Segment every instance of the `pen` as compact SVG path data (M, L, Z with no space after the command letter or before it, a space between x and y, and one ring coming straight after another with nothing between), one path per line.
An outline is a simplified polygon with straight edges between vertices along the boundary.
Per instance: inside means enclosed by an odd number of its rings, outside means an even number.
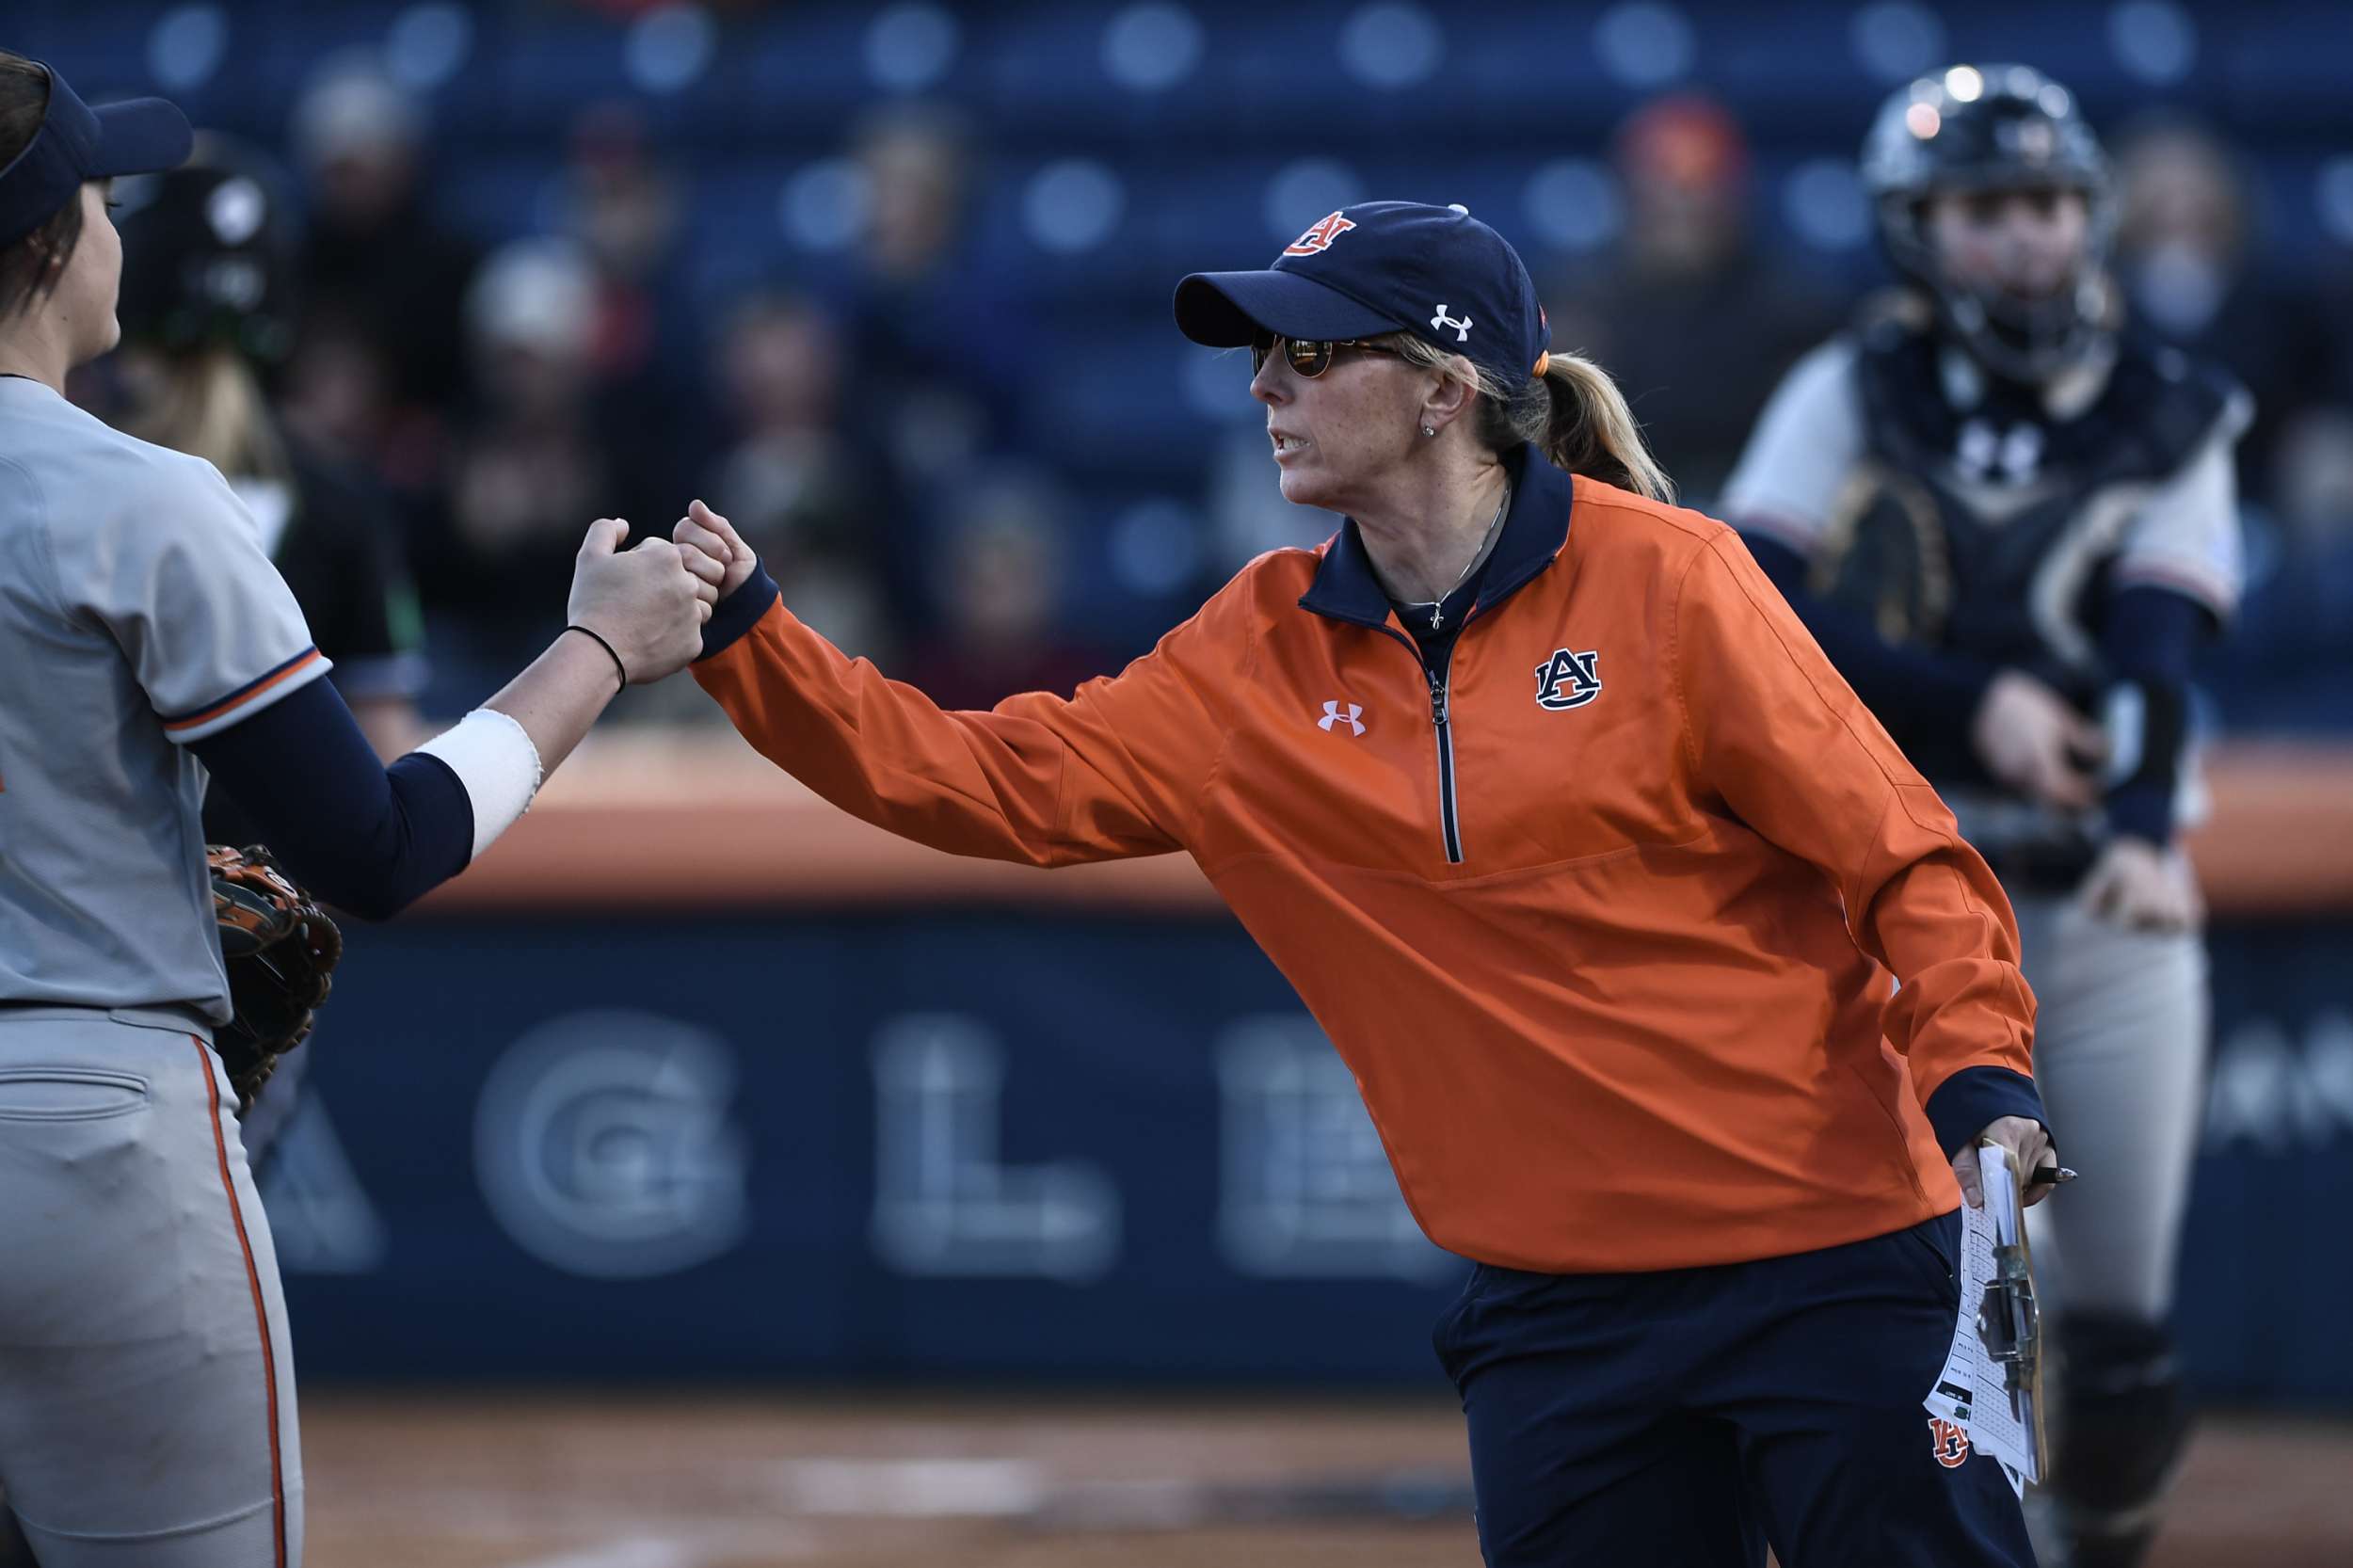
M2076 1178L2077 1173L2071 1168L2054 1165L2041 1165L2035 1168L2028 1179L2028 1185L2046 1184L2064 1184Z

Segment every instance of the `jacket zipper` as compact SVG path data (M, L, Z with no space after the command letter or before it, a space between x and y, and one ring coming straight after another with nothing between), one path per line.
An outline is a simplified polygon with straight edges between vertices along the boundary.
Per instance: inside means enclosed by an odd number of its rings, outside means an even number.
M1420 646L1405 633L1386 624L1376 627L1409 649L1421 665L1430 695L1433 729L1437 750L1439 795L1443 846L1449 865L1463 864L1465 860L1460 829L1450 708L1451 659L1468 627L1490 605L1475 601L1456 634L1456 643L1448 649L1444 673L1433 669L1423 656Z
M1481 587L1457 629L1454 643L1448 650L1446 673L1432 671L1417 642L1394 624L1385 611L1376 618L1336 604L1310 604L1318 589L1301 599L1301 606L1329 618L1384 632L1407 648L1420 664L1430 691L1433 728L1438 757L1439 792L1443 846L1449 865L1465 863L1460 828L1452 728L1449 710L1452 656L1472 622L1511 597L1549 564L1548 560L1518 568L1517 575Z
M1447 673L1441 674L1423 666L1431 696L1432 716L1438 756L1439 797L1445 851L1449 864L1461 864L1465 859L1460 837L1451 725L1449 712L1451 659L1449 650Z

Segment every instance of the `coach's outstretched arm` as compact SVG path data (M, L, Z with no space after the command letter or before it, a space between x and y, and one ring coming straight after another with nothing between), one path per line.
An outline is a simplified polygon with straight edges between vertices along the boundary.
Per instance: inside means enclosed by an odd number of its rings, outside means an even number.
M221 787L249 814L284 865L320 898L366 918L384 919L462 870L524 811L545 775L566 759L624 683L652 682L673 673L698 652L721 570L709 559L655 537L622 552L628 523L603 518L590 526L579 555L568 607L568 630L479 710L388 766L379 762L331 682L315 679L190 744Z
M1207 667L1231 667L1231 644L1250 635L1235 599L1221 595L1114 679L1088 680L1070 699L1035 692L1011 696L988 712L944 712L916 688L888 680L865 660L852 660L792 616L750 551L724 519L697 501L673 535L684 552L722 568L721 595L693 672L754 747L835 806L889 831L952 853L1048 866L1172 852L1195 841L1200 789L1219 741L1199 693Z

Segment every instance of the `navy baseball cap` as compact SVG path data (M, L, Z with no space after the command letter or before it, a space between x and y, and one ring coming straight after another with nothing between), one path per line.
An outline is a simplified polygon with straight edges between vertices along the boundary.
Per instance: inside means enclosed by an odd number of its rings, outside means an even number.
M193 138L188 121L176 106L161 99L142 98L90 108L85 104L55 69L35 61L47 74L51 88L43 122L23 152L0 170L0 248L13 245L69 205L85 182L135 174L162 172L176 167L189 155Z
M1268 270L1192 274L1180 281L1173 300L1177 326L1189 339L1214 347L1244 346L1260 328L1292 340L1338 340L1405 330L1446 351L1462 354L1514 389L1541 371L1549 341L1549 327L1526 267L1508 241L1460 205L1437 206L1400 201L1369 201L1339 209L1310 227L1282 251Z

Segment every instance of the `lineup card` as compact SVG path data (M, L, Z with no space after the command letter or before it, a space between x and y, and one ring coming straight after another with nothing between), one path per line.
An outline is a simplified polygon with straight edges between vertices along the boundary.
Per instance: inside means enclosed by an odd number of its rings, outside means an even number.
M1952 1345L1940 1376L1922 1404L1931 1416L1965 1428L1971 1447L1993 1456L2003 1466L2016 1491L2027 1480L2041 1480L2041 1455L2035 1438L2037 1428L2032 1396L2023 1390L2014 1400L2005 1389L2002 1368L1988 1357L1977 1328L1977 1312L1996 1272L1994 1247L2017 1243L2023 1221L2018 1187L2005 1150L1982 1147L1977 1151L1985 1202L1979 1209L1963 1206L1960 1305Z

